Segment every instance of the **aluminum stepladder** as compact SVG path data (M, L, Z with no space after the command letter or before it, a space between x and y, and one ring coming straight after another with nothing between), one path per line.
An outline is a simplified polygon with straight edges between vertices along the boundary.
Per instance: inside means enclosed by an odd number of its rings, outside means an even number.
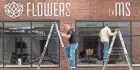
M38 70L40 70L40 67L42 63L46 50L51 36L53 28L55 27L58 35L59 37L60 42L62 47L63 47L64 53L65 55L64 55L68 64L68 69L71 70L72 70L70 63L70 61L69 61L67 56L66 56L66 52L65 51L63 42L59 31L58 26L56 22L53 22L53 23L49 32L49 34L47 38L45 46L42 54L41 55L37 69Z
M126 47L124 43L124 41L121 33L119 29L116 29L118 35L121 42L124 54L127 62L129 66L129 70L133 70L133 67L130 60ZM113 46L116 36L117 35L113 36L112 41L110 45L108 53L104 63L103 66L102 70L105 70L106 68L107 62L108 64L109 59Z

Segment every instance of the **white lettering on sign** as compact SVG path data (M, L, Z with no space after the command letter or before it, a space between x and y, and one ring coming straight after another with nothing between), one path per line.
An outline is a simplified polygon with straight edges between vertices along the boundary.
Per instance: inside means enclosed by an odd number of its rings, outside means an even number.
M48 3L44 2L46 3L39 2L36 4L29 2L27 4L27 16L71 16L70 5L72 5L68 2L66 3L62 3L60 2L61 3L56 2L52 3Z
M38 3L30 2L25 3L27 4L22 4L15 2L10 2L12 3L5 4L4 9L5 13L8 17L13 18L19 17L21 16L23 12L26 13L27 16L37 16L35 17L39 16L37 17L42 16L53 16L58 17L56 16L62 17L60 16L65 17L71 16L70 6L71 6L70 2L36 2ZM24 8L24 11L23 10Z
M130 2L122 3L124 2L118 2L116 3L115 4L115 15L118 16L130 16L131 14L129 7L130 7Z
M131 16L130 6L130 2L116 2L115 5L114 9L109 8L109 16L113 15L116 16Z

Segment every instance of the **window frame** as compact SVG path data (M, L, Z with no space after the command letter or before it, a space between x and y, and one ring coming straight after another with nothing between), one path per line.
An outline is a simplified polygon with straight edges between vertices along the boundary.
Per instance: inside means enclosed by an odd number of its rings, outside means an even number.
M32 22L57 22L58 23L58 27L60 29L60 21L59 20L46 20L46 21L0 21L2 24L3 25L3 28L2 28L3 34L2 35L0 35L3 38L3 50L4 50L4 37L10 37L10 36L29 37L30 39L32 39L32 37L35 37L32 35ZM23 23L25 22L26 25L26 22L28 22L31 28L30 31L31 31L31 34L30 35L4 35L4 24L5 22L23 22ZM33 65L33 63L27 65L31 65L28 67L25 66L25 67L24 66L19 66L19 65L17 65L13 67L10 66L10 67L5 67L5 65L4 65L4 57L5 57L4 54L2 56L3 63L2 63L3 64L2 67L0 67L0 68L34 68L32 65ZM59 57L58 57L59 63L57 64L57 66L53 67L52 66L46 66L45 67L44 66L40 68L59 68L60 67L60 47L62 47L60 46L60 42L58 42L59 45L58 45L58 49L57 50L58 50L58 53L59 55L58 55ZM32 55L32 40L31 41L30 45L31 45L31 49L30 51ZM43 37L43 36L40 36L40 37ZM32 62L32 59L31 59L31 62ZM32 56L30 56L32 58ZM4 53L4 51L3 52ZM19 24L20 24L20 23ZM46 35L45 36L46 36ZM48 35L47 36L48 36ZM35 68L36 68L36 67Z
M98 21L90 20L76 20L75 23L75 30L77 33L77 28L76 30L77 26L77 22L103 22L103 26L103 28L105 23L104 22L129 22L130 26L129 25L130 30L130 34L128 35L122 35L125 36L129 36L130 38L130 47L131 51L130 49L131 54L130 52L130 58L132 62L132 52L133 54L132 49L132 21L128 20L102 20ZM90 66L78 66L77 67L81 68L84 67L89 67L87 68L91 67L101 67L102 65L95 64L95 66L94 65ZM118 65L112 64L108 66L111 67L115 67L113 66L117 67L118 66L123 66L121 67L126 66L128 65ZM76 58L76 65L77 65L77 56ZM79 55L77 53L76 51L76 55ZM135 66L134 63L133 65ZM77 37L79 37L78 35Z

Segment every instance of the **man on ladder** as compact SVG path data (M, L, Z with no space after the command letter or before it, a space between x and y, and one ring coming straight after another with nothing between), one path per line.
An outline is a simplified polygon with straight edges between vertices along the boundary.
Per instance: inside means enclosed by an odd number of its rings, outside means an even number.
M68 31L67 35L61 32L61 35L65 37L69 38L70 45L67 47L66 48L66 53L64 48L64 52L66 59L66 60L68 64L68 69L71 70L72 70L72 68L70 64L70 60L69 62L68 57L70 57L72 66L75 67L75 51L77 47L76 38L74 30L72 28L71 29L69 25L65 25L64 27L67 27L65 28L70 30ZM57 24L55 21L52 25L50 30L49 33L45 46L42 54L41 55L37 69L38 70L40 70L40 67L42 63L46 50L51 36L53 29L55 26L58 35L59 37L60 42L62 47L65 48L63 43L62 40L61 36L60 35L60 30L59 32Z
M71 26L70 24L64 24L65 29L68 31L67 34L60 32L61 36L67 38L68 38L69 42L69 44L66 48L65 46L66 55L68 58L70 62L71 66L71 68L75 68L76 66L75 62L76 64L75 60L75 52L78 45L77 41L76 40L76 35L74 30Z
M119 29L117 29L116 28L115 33L110 44L109 51L106 53L103 66L102 70L105 70L106 68L106 66L109 60L109 57L111 53L115 39L117 34L118 34L119 37L121 42L124 53L126 60L129 66L129 69L132 70L133 70L132 63L131 65L130 59L125 46L124 41L122 37L122 35ZM101 31L102 31L102 30L101 29ZM104 32L104 34L105 34L105 33Z
M113 36L117 34L116 30L114 33L112 33L110 28L109 28L107 23L103 29L102 28L99 35L100 37L100 39L104 46L104 47L103 51L104 50L103 54L104 52L103 57L103 61L105 61L105 59L106 59L109 48L109 42L110 36Z

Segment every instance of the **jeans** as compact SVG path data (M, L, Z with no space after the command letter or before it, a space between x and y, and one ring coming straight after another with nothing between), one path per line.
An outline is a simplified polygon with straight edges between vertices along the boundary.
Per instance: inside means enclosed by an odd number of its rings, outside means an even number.
M105 59L107 56L109 48L109 43L107 42L103 42L104 46L104 54L103 58Z
M65 48L67 56L70 60L72 68L73 67L77 66L76 65L75 62L76 64L75 59L75 53L76 49L78 46L77 42L76 44L70 44Z

